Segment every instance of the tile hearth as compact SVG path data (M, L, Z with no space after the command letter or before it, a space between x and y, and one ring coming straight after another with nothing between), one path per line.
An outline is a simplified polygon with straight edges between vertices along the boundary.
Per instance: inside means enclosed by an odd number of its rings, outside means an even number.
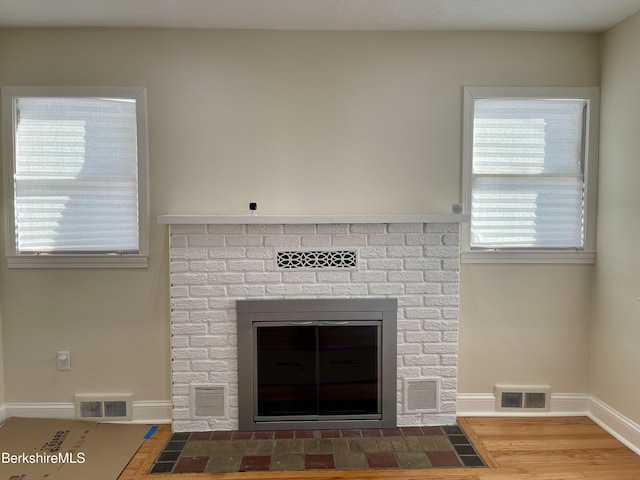
M153 474L180 473L213 473L255 471L349 470L484 467L484 463L460 427L455 425L440 427L405 427L386 429L270 431L251 432L227 431L173 433L149 473Z

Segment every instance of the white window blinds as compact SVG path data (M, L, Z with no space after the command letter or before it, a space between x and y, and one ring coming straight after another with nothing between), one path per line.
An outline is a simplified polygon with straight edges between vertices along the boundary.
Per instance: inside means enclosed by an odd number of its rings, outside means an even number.
M522 99L497 98L493 99L475 99L473 118L471 217L471 248L524 248L548 249L582 248L584 244L584 173L585 113L588 100L582 99Z
M14 206L17 253L139 253L138 194L138 161L135 99L97 98L24 97L15 99L15 123Z

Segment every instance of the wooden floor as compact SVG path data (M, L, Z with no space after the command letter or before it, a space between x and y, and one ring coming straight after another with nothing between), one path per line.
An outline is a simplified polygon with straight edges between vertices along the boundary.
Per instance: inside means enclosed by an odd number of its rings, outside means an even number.
M582 417L560 417L551 418L458 418L459 423L482 455L489 468L458 469L403 470L281 472L253 472L214 474L196 474L146 475L170 434L170 426L161 426L152 439L146 440L118 480L216 480L422 480L426 479L465 480L640 480L640 458L589 419Z

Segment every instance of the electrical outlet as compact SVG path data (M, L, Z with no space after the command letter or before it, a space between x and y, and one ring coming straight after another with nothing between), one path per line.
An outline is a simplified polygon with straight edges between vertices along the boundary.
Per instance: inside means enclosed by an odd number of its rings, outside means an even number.
M68 351L58 351L57 356L57 366L58 370L71 370L70 357L70 352Z

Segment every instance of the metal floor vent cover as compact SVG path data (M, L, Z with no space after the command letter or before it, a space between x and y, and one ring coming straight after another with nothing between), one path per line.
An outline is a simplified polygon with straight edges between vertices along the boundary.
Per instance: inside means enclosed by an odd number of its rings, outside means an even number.
M132 402L130 394L110 394L100 395L102 394L88 395L80 394L75 396L76 404L76 419L107 420L116 420L121 421L128 420L132 420Z
M333 269L348 268L353 268L357 266L357 251L339 251L285 251L277 252L277 267L285 269L299 269L303 268L316 269L329 268Z
M550 386L515 386L495 385L496 407L496 411L511 411L516 410L539 411L545 412L550 410Z

